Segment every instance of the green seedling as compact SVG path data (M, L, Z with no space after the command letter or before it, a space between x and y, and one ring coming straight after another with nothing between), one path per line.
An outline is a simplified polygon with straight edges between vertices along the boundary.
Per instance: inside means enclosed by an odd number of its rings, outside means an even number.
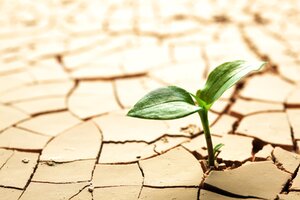
M216 100L228 89L237 83L241 79L251 72L260 70L265 63L266 62L248 62L241 60L235 60L237 61L227 62L222 64L217 67L210 73L206 82L203 88L198 90L195 95L179 87L175 86L170 86L157 89L149 93L136 103L132 109L127 114L128 116L147 119L168 120L181 118L195 113L199 114L205 136L208 153L208 164L210 168L214 168L215 164L215 160L223 144L218 144L213 148L208 118L208 111Z

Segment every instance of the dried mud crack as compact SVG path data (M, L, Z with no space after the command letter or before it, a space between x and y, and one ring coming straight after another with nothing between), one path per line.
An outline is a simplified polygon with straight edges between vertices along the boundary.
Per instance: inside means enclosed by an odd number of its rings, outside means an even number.
M80 200L116 199L133 200L167 199L201 200L222 199L227 200L250 199L266 199L271 200L300 199L299 151L300 139L300 73L299 2L294 0L283 1L230 1L222 3L218 1L140 1L94 1L27 2L3 0L0 5L0 113L0 198L6 200L59 199ZM205 140L198 116L170 121L145 121L126 117L126 112L146 93L161 86L177 85L193 92L203 84L209 73L215 66L226 61L236 59L268 61L268 65L263 71L248 77L240 84L223 95L220 101L213 106L209 115L213 142L226 144L218 156L219 169L210 171L205 166L207 156Z

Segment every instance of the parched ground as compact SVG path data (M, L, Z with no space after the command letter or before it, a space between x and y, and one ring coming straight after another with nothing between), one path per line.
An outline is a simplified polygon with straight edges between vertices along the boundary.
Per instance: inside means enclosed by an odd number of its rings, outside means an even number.
M19 1L1 0L0 8L0 200L63 200L139 200L181 200L296 199L300 199L300 174L297 175L300 159L299 151L300 141L300 0L273 1L192 1L127 0L77 1ZM214 144L224 143L219 159L219 171L206 171L204 163L206 158L205 142L197 115L173 121L149 121L125 117L126 111L145 94L153 89L168 85L177 85L193 92L202 85L209 72L218 64L235 59L264 60L269 62L262 72L252 75L226 93L213 107L209 114Z

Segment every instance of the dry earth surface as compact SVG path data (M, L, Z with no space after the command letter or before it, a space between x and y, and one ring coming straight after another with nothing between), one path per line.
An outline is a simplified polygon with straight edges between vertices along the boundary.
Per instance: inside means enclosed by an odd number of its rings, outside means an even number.
M300 1L294 0L278 1L242 1L238 0L222 1L145 0L41 1L1 0L0 5L0 195L1 200L30 200L35 199L58 200L132 200L136 199L151 200L197 200L280 199L285 200L300 199L300 173L297 174L300 161L298 151L300 140ZM197 115L173 121L149 121L125 117L126 112L135 102L152 89L168 85L177 85L193 92L202 85L212 67L227 61L236 59L257 60L267 60L269 65L262 71L247 78L240 84L226 93L212 108L210 119L214 143L225 143L219 158L220 170L207 172L203 164L206 158L205 141Z

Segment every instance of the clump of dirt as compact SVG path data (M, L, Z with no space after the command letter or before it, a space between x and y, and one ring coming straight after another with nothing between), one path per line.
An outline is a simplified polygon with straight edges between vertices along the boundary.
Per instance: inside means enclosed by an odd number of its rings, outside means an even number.
M200 134L201 130L200 129L197 125L193 124L189 124L188 126L182 127L181 127L180 131L184 133L186 133L192 136L195 135L196 135Z
M30 160L27 158L25 158L21 161L26 164L29 163Z

